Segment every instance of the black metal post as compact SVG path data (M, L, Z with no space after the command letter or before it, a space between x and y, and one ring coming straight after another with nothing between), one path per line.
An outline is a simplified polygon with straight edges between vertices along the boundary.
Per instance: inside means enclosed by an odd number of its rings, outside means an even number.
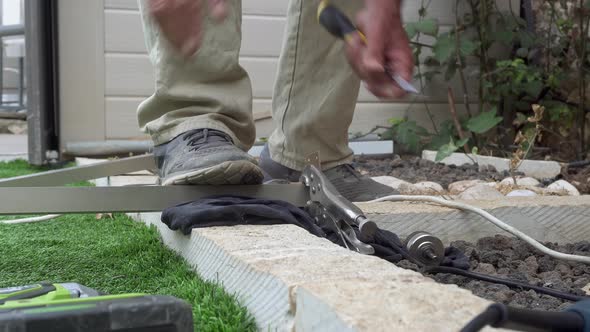
M58 141L56 128L57 124L57 115L58 87L56 74L57 58L57 24L57 1L35 0L25 0L25 27L27 82L28 135L29 163L36 165L46 164L50 159L57 158Z

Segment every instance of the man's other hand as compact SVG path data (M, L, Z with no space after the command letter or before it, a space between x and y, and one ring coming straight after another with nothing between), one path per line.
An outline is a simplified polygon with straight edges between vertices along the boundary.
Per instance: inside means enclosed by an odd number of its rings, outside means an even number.
M393 73L398 74L407 81L411 81L414 67L413 57L408 38L403 27L401 19L400 0L365 0L365 8L359 14L357 18L358 28L366 35L367 41L366 45L359 36L355 36L348 42L346 50L347 56L352 67L364 82L368 90L377 97L384 98L398 98L404 96L405 92L385 73L385 67L389 67Z

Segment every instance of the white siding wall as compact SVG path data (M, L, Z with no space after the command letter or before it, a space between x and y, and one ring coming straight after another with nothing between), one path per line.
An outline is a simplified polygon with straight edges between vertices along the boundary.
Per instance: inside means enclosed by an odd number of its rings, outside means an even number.
M76 96L66 91L77 90L84 79L74 80L74 75L62 85L63 97L66 106L71 99L72 105L61 112L67 116L62 119L62 136L64 141L84 140L100 138L107 139L136 138L144 136L138 130L135 113L138 104L153 92L153 70L147 57L139 14L136 0L94 0L105 10L91 17L87 17L94 9L75 0L60 0L66 8L73 6L84 6L86 22L69 23L73 26L63 26L63 35L72 34L71 29L82 24L88 25L85 29L94 33L103 30L103 35L97 37L93 48L104 50L104 62L97 66L89 60L89 68L97 67L94 73L89 71L85 74L97 84L104 82L104 88L95 89L93 98L103 98L84 110L73 106L79 103ZM288 0L243 0L243 41L240 62L249 73L253 84L254 102L254 114L257 121L258 137L267 137L273 128L269 117L272 92L284 27ZM389 118L402 116L407 113L414 119L427 127L430 123L426 115L424 103L419 100L408 100L389 103L380 102L362 89L351 132L366 131L378 124L386 124ZM433 82L424 93L437 122L448 117L446 102L446 84ZM429 10L445 28L454 23L453 0L434 0ZM86 130L80 130L80 123L73 124L68 119L67 114L83 115L79 112L104 112L103 119L93 113L92 118L99 121L96 126L98 132L90 133ZM416 21L420 1L405 1L404 16L406 21ZM64 37L61 42L64 50L77 47L73 37ZM84 57L94 56L91 50L77 48L78 61L85 61ZM70 16L65 9L61 16Z

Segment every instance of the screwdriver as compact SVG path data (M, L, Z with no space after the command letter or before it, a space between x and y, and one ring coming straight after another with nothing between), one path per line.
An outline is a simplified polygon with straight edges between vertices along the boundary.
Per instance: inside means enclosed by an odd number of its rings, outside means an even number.
M363 42L366 44L367 42L366 36L356 27L346 15L335 6L328 4L326 0L322 0L319 5L317 16L320 23L325 29L333 35L348 42L352 40L354 34L358 34ZM392 80L396 82L399 87L405 91L410 93L419 94L418 90L411 84L404 79L398 74L394 73L390 68L385 67L385 72Z

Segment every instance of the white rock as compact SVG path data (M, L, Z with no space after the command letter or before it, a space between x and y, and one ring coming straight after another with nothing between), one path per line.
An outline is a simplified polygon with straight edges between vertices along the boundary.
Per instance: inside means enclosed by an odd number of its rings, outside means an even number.
M547 192L550 194L557 194L573 196L580 196L580 194L576 187L564 180L558 180L547 187Z
M495 188L497 188L498 184L499 183L493 182L483 182L485 183L481 183L481 184L489 186Z
M422 191L413 184L409 183L401 183L397 189L402 195L422 195Z
M390 176L380 176L378 177L373 177L372 179L380 183L388 186L400 192L400 194L407 195L438 195L445 190L437 183L429 182L425 182L415 185L406 181ZM434 191L439 190L441 191Z
M542 185L539 181L531 177L525 177L523 178L517 178L516 183L518 186L527 187L534 187ZM508 177L501 181L499 185L506 186L510 186L515 185L514 180L512 177Z
M512 191L505 196L510 197L533 197L538 195L534 192L530 190L514 190Z
M478 184L467 189L465 191L458 195L458 198L464 200L492 200L502 198L504 197L498 190L484 183L482 184Z
M450 194L459 194L463 192L469 188L479 184L481 184L485 183L484 181L480 180L462 180L464 181L460 181L449 184L448 189Z
M371 178L377 182L378 182L387 186L389 186L399 191L402 184L405 185L412 186L412 184L403 180L390 176L379 176L377 177L376 177Z
M425 181L423 182L419 182L415 184L414 183L414 187L420 191L422 195L439 195L444 193L445 191L443 187L439 184L435 182Z

